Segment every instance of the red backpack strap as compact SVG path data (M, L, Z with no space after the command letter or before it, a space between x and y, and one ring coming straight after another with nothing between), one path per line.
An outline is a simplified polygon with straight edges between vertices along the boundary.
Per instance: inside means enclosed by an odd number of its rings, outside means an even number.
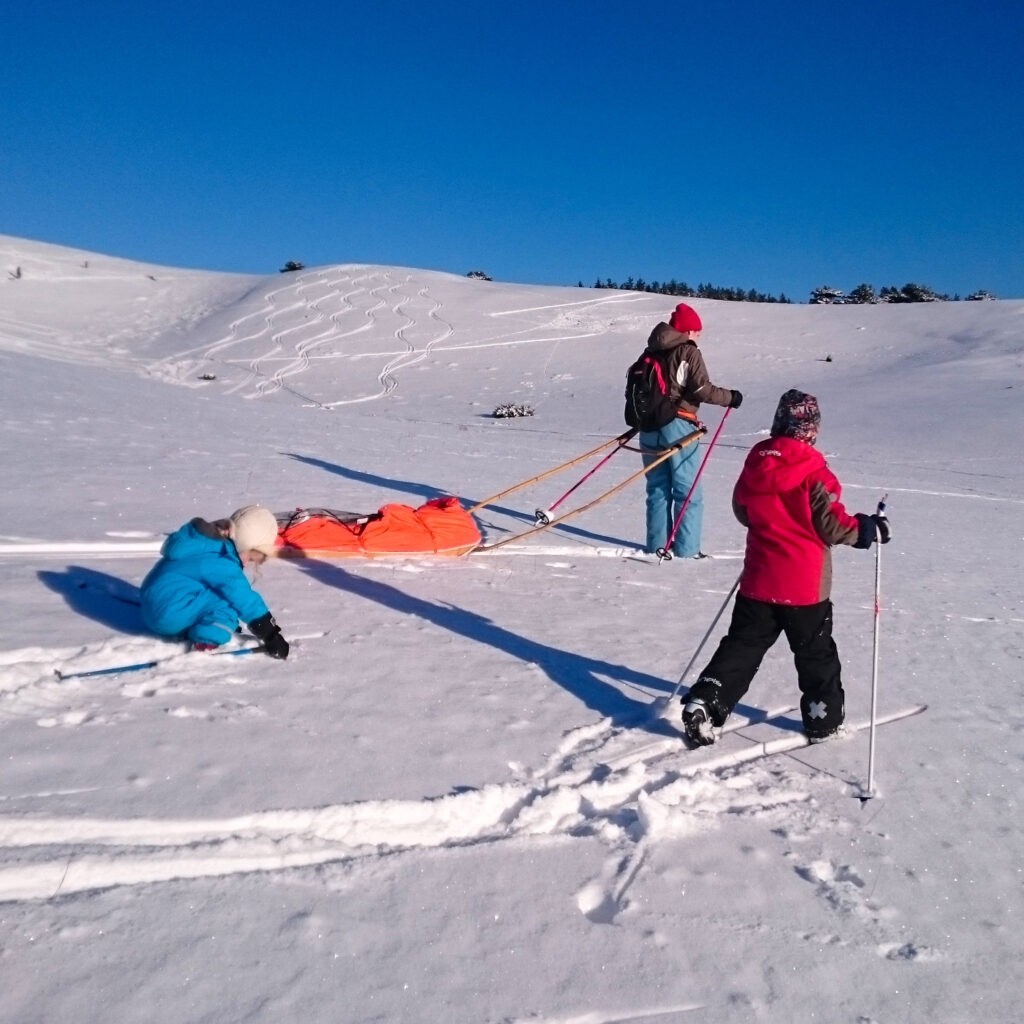
M665 379L660 360L652 355L645 356L645 361L653 366L657 379L658 384L663 394L668 394L669 390Z

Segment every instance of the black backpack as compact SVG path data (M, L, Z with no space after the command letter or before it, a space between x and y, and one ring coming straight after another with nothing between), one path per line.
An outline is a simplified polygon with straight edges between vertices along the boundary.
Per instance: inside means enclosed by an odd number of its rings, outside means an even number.
M664 355L645 351L627 370L624 417L627 425L641 431L656 431L670 423L677 415L678 405L670 396L667 369Z

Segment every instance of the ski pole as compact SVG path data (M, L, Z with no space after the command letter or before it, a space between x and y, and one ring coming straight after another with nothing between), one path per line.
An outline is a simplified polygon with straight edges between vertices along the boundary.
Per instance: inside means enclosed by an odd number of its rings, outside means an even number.
M696 442L706 431L701 425L691 433L657 455L653 461L612 488L599 495L588 503L564 513L549 523L537 525L519 534L507 537L502 540L474 548L476 554L495 550L505 545L522 539L562 523L566 520L590 509L622 490L635 480L639 479L684 447Z
M876 554L875 576L873 646L868 766L867 787L863 799L874 797L874 768L878 675L880 619L881 537L881 532L876 524L875 534ZM887 494L884 494L878 504L875 514L884 519L885 515Z
M666 558L670 557L668 553L682 520L684 514L700 479L701 475L729 415L732 410L731 407L727 407L724 414L698 470L693 483L679 512L665 546L657 550L659 565Z
M58 680L65 680L119 674L152 668L180 656L180 654L174 654L166 657L145 662L107 667L107 668L65 673L57 669L53 670ZM263 652L265 648L261 645L223 651L210 652L212 656L224 655L237 656Z
M537 509L535 513L536 521L543 525L549 525L551 521L551 513L570 495L595 473L619 451L624 447L628 440L635 436L638 430L632 429L626 434L621 436L617 445L606 455L599 462L556 501L545 509Z
M663 710L668 707L678 694L686 677L690 671L738 588L742 574L735 581L721 606L703 637L700 641L689 662L683 670L673 691L667 698L662 698L663 704L659 710Z

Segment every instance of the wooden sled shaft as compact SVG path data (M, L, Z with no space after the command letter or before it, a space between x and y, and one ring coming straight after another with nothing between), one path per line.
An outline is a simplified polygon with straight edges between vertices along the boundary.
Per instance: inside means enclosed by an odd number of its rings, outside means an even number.
M546 478L557 474L580 463L614 445L622 446L638 432L632 428L617 436L607 441L587 452L574 458L567 462L508 488L473 506L467 511L471 514L490 505L508 495Z
M598 496L588 503L562 515L546 524L540 525L517 535L490 544L477 547L473 553L492 551L514 541L521 540L562 523L568 519L589 509L617 493L636 480L641 478L682 449L697 441L707 430L703 427L699 427L690 434L671 446L642 468L614 487Z

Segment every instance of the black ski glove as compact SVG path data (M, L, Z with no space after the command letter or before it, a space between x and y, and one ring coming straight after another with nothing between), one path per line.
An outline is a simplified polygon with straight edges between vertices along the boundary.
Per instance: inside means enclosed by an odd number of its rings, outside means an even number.
M888 520L884 515L875 514L871 517L875 522L878 532L879 539L881 544L885 544L889 542L891 535L891 531Z
M882 544L889 543L891 532L887 518L878 514L872 515L859 513L855 515L858 523L858 538L853 547L860 549L869 549L876 536L876 532Z
M290 646L283 636L279 627L269 612L248 624L255 637L260 640L264 649L268 655L276 659L286 659L289 653Z
M742 403L743 399L743 395L740 391L733 389L731 393L732 395L729 405L729 408L734 409L738 409Z

